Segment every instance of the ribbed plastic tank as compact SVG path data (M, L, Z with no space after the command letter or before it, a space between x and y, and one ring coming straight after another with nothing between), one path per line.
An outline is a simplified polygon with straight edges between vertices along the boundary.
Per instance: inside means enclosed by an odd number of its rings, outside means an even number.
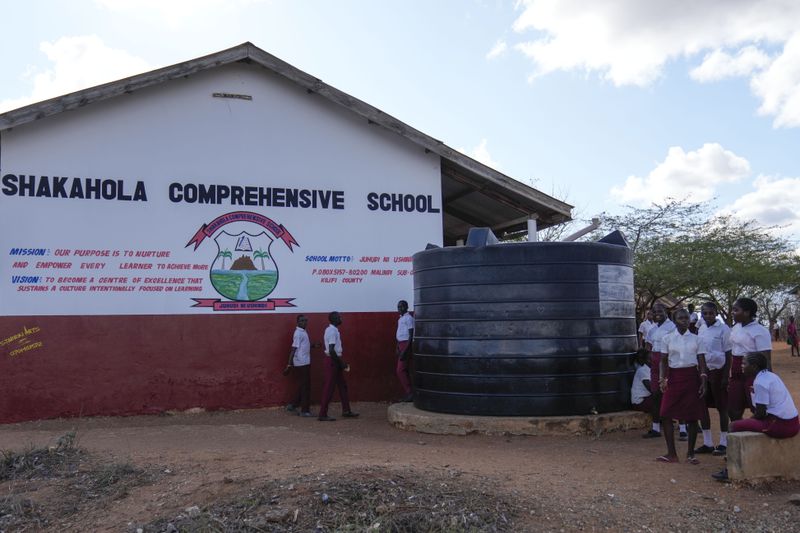
M495 238L486 228L472 231L466 246L428 249L413 256L415 311L414 357L415 406L428 411L475 415L514 416L561 416L622 411L630 408L631 359L637 348L632 260L632 253L620 232L615 232L596 242L531 242L494 244Z

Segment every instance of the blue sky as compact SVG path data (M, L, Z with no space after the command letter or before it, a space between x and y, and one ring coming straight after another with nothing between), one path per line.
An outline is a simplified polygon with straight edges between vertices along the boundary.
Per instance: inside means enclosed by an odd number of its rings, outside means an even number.
M687 194L748 219L786 226L779 232L800 244L800 49L800 3L777 0L622 0L434 1L104 0L3 2L4 31L0 35L1 63L0 110L185 60L249 41L294 65L522 181L574 204L581 218Z

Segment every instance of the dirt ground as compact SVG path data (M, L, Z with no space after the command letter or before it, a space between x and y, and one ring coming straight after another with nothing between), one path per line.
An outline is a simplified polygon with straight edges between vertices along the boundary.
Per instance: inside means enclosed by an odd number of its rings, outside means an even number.
M800 492L800 482L774 482L753 487L715 482L709 475L725 466L721 457L701 456L701 465L656 463L654 459L665 451L662 439L641 439L642 431L571 437L433 436L400 431L386 423L386 404L355 404L362 417L323 423L275 409L117 418L99 418L39 421L0 427L0 449L17 451L37 447L55 447L59 438L74 429L77 447L96 463L117 468L114 472L133 472L135 481L110 494L95 488L94 496L70 499L70 512L50 513L48 520L32 528L56 531L216 531L309 531L306 524L315 523L310 531L416 531L423 526L391 522L390 517L413 504L416 515L449 512L449 527L429 526L430 531L788 531L800 531L800 508L789 502L790 495ZM56 491L47 479L0 479L0 496L14 495L46 508L65 502L64 490L79 487L71 476ZM791 358L784 345L775 344L774 367L800 401L800 358ZM358 512L349 524L334 520L328 509ZM7 522L7 530L23 530L19 523ZM24 504L8 508L24 515ZM396 508L394 498L408 503ZM344 489L360 491L357 498Z

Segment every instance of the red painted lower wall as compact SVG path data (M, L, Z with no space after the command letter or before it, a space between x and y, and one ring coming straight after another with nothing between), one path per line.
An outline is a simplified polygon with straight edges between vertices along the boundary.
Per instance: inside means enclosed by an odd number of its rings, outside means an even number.
M28 334L29 343L42 342L41 346L12 356L10 351L21 348L18 339L0 346L0 423L59 417L142 414L201 407L211 410L261 407L283 404L297 392L294 380L281 374L289 353L296 314L225 315L33 317L0 317L0 340L7 339L24 330L38 327L40 331ZM393 344L397 313L344 313L341 331L345 358L353 368L347 376L351 399L357 401L383 401L402 395L395 377ZM321 348L312 351L312 403L318 403L322 385ZM312 342L321 342L328 314L309 314L308 329Z

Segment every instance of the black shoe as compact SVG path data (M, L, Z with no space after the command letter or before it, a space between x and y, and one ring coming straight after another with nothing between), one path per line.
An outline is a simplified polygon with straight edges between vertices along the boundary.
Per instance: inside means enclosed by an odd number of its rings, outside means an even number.
M346 411L348 412L343 412L341 416L344 418L355 418L359 417L359 413L355 413L351 411Z
M726 456L727 448L725 445L718 445L714 450L711 455L718 456Z
M312 413L308 411L303 411L305 412L298 412L298 416L303 417L312 417L313 415Z
M688 436L687 432L680 432L679 435L678 440L681 441L686 441L688 440Z
M318 421L334 421L337 419L327 416L320 416L319 418L318 416Z
M724 482L729 480L727 467L724 469L718 472L711 474L711 477L716 480Z
M413 394L410 394L405 396L400 399L400 402L405 403L413 402Z
M657 431L651 429L641 437L644 438L657 438L661 437L661 433Z
M695 454L711 454L714 452L714 448L706 445L703 445L703 446L696 448L694 451Z
M297 408L296 406L290 403L285 406L285 410L288 412L295 412Z

